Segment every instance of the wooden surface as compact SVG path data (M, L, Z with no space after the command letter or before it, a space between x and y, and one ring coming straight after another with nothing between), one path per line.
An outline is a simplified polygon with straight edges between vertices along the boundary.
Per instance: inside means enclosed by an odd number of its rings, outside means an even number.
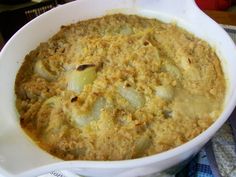
M205 13L217 22L221 24L230 25L236 26L236 13L234 12L217 11L207 10L203 12L205 12Z

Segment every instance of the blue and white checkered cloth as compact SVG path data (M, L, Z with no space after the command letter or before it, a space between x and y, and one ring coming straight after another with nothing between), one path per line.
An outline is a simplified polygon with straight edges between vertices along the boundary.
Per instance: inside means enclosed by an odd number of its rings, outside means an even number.
M203 149L197 156L197 157L194 158L188 166L188 171L187 176L192 177L213 177L212 171L210 167L209 162L207 158L206 153Z
M219 130L215 136L199 153L180 173L175 176L178 177L236 177L236 108L226 124Z

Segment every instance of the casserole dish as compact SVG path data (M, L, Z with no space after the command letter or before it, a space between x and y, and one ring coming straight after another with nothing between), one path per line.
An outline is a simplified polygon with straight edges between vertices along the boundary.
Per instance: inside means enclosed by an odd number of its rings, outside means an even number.
M193 0L182 0L182 4L176 1L166 0L147 0L112 0L98 0L95 2L92 0L79 0L56 8L38 17L26 25L11 38L2 50L0 56L0 120L0 173L6 176L14 176L21 177L34 176L49 172L56 169L67 169L82 175L91 176L141 176L160 173L170 168L167 173L175 172L174 165L187 163L188 159L195 155L223 124L227 119L234 108L236 101L236 70L236 50L233 42L223 29L199 10L196 6ZM174 149L159 154L132 160L112 161L62 161L50 155L39 148L30 140L21 128L19 122L19 118L15 106L14 83L16 74L23 61L24 56L37 46L41 42L43 42L58 31L61 25L67 25L78 21L102 16L107 14L118 13L135 14L147 17L156 18L166 22L173 22L189 31L199 37L209 42L216 50L216 52L221 59L222 66L228 83L227 94L226 94L224 110L215 123L204 132L189 142Z

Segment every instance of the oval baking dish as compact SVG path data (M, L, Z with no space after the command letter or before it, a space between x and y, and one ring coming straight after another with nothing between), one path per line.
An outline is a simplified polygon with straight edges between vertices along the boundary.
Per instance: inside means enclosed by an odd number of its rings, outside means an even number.
M0 173L6 176L14 176L21 177L34 176L46 173L56 169L67 169L82 175L93 176L140 176L154 174L160 174L168 169L177 165L183 164L200 150L203 145L207 142L224 123L232 112L236 103L236 49L234 43L223 29L198 9L193 0L183 0L180 2L169 0L101 0L95 1L91 0L80 0L60 6L38 17L27 24L14 35L3 48L0 54ZM79 21L102 16L113 13L117 13L134 14L146 17L155 18L165 22L172 22L201 38L211 44L220 58L227 81L227 92L223 111L217 121L211 125L208 129L192 140L176 148L159 154L132 160L110 161L63 161L52 156L39 148L26 136L19 123L19 118L15 106L14 83L17 72L21 65L26 54L37 46L41 42L45 41L59 30L61 25L67 25Z

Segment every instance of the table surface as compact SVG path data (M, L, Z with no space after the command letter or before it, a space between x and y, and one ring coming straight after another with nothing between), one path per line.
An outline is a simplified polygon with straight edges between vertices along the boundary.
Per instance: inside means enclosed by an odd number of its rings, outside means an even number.
M205 13L217 22L221 24L236 26L236 12L231 12L219 11L207 10L203 12L205 12Z
M54 0L42 0L44 1L38 2L28 1L23 3L13 4L0 3L0 13L7 11L12 11L21 9L28 8L34 5L46 2L50 2L50 1L54 2Z

